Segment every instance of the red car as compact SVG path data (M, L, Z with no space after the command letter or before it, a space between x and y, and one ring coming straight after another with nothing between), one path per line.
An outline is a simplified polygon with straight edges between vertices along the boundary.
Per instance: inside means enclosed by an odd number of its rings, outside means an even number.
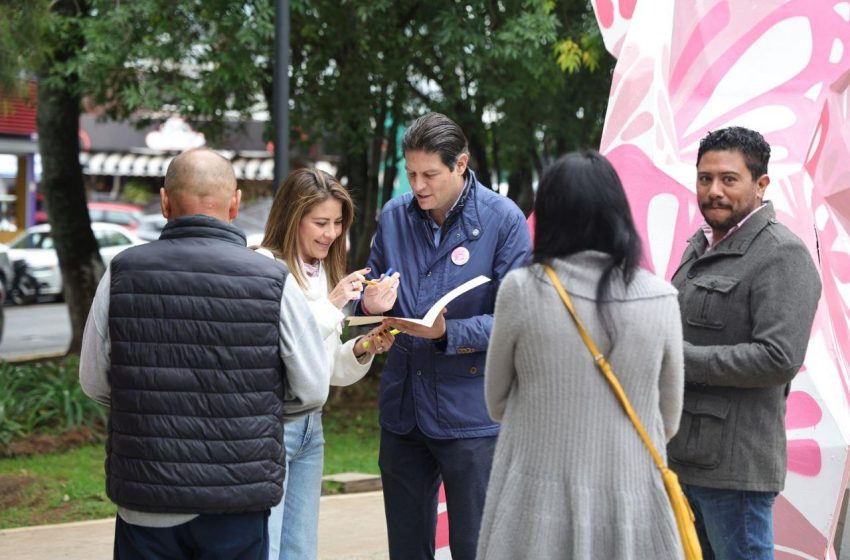
M114 202L89 202L88 206L90 218L92 222L106 222L121 225L131 230L135 230L139 226L140 219L143 214L140 206L126 203ZM47 212L38 210L35 214L35 220L36 224L47 223Z

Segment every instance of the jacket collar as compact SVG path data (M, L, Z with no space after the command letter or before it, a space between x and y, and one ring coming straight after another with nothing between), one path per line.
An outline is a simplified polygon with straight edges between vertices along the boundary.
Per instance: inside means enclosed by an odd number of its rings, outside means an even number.
M168 222L161 233L160 239L197 238L212 238L244 246L247 245L246 236L242 230L230 224L209 216L197 214L177 218Z
M765 207L760 210L747 219L741 227L730 236L721 240L708 255L738 255L746 253L749 247L762 230L769 225L777 223L775 216L775 211L771 201L765 201ZM689 243L699 256L704 256L709 243L700 229L695 235L690 238Z

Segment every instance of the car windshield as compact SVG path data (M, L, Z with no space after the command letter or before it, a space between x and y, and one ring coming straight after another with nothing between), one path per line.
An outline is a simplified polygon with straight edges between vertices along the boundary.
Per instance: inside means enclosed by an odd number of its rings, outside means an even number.
M119 246L131 245L132 241L125 235L119 232L110 230L95 230L94 233L96 240L100 248Z
M91 221L96 222L107 222L122 225L130 225L138 222L140 214L131 212L127 212L112 210L90 209L89 213Z
M32 232L23 236L9 246L15 249L54 249L54 244L50 232Z

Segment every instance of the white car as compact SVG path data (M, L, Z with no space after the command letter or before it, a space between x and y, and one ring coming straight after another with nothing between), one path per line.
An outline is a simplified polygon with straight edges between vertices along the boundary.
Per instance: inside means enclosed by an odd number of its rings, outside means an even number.
M167 223L167 219L160 214L145 214L140 217L138 223L135 233L138 237L146 241L154 241L159 239L163 229Z
M41 224L28 228L25 233L9 243L9 257L11 261L26 260L30 274L38 281L40 296L60 296L62 292L62 277L49 224ZM128 247L145 243L144 241L125 228L115 224L94 222L91 227L99 247L99 251L104 264L107 265L115 255Z

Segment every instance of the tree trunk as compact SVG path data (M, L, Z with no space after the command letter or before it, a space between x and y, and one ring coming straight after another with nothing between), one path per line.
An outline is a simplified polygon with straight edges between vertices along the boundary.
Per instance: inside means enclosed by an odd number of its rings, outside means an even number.
M56 75L49 80L46 68L39 77L37 120L39 150L42 158L42 185L54 242L62 275L64 296L68 305L72 331L69 353L79 353L86 320L99 280L104 270L96 241L92 233L79 157L79 138L80 98L75 74L60 79ZM69 60L82 45L82 39L78 36L78 41L57 40L52 54L55 61L63 62ZM68 17L79 17L85 9L75 0L60 0L54 6L55 11Z
M356 153L350 153L347 159L348 184L358 209L356 213L351 233L351 250L349 254L349 270L359 269L367 263L370 252L371 239L376 227L376 189L370 184L368 175L369 157L366 149Z
M490 186L498 189L502 178L502 170L500 148L496 133L493 133L491 139L491 147L494 166L495 177L494 184Z
M509 186L508 191L508 197L514 201L520 208L526 216L530 213L533 203L532 170L526 161L520 163L518 167L509 174L508 181Z
M472 129L467 134L470 151L473 161L471 165L481 183L488 187L493 187L493 178L488 165L486 145L482 134L483 130Z
M395 107L392 112L392 121L387 134L386 143L386 151L384 155L384 171L382 189L382 203L385 204L392 198L397 171L398 160L397 155L398 145L397 141L399 122L400 118Z

